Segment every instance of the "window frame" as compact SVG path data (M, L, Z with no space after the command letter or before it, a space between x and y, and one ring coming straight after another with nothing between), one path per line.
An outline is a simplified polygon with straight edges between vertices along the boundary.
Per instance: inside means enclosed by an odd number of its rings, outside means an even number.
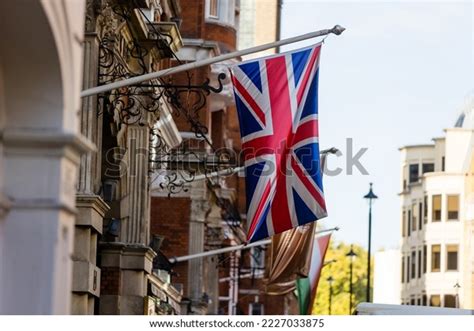
M219 18L219 10L220 0L207 0L207 5L208 7L206 11L207 13L207 17L205 18L210 18L218 20ZM213 9L212 3L215 3L215 16L212 12L212 8Z
M460 217L460 195L458 194L448 194L446 197L446 220L452 222L459 221ZM456 216L458 217L454 218L450 218L450 206L449 202L450 198L457 198L457 210L455 211L457 215Z
M416 269L417 259L416 254L417 256L417 251L415 250L414 249L411 253L411 268L410 279L416 279L417 277Z
M420 180L420 167L418 163L411 163L413 164L409 164L408 171L408 183L411 184L418 183ZM412 168L415 168L416 166L416 173L417 171L416 178L413 176L412 178Z
M457 308L456 295L452 294L444 294L443 299L443 307L448 308ZM447 301L447 298L449 298L453 300L452 303L454 304L451 306L452 305L448 306L446 305Z
M442 200L442 195L440 194L433 194L431 197L432 202L431 204L432 208L431 218L431 222L441 222L442 220ZM436 208L435 210L435 198L438 198L439 196L439 214L439 218L435 218L435 213L437 213L438 211Z
M442 307L441 296L441 295L436 294L432 294L431 296L430 294L429 306L432 307ZM433 298L437 298L439 302L439 305L434 305L432 304L433 300Z
M457 244L447 244L446 247L446 271L453 272L458 272L459 270L459 245ZM449 262L450 260L449 258L450 254L448 253L453 253L455 252L450 252L450 248L452 248L455 247L456 258L455 265L456 263L456 267L455 269L451 269L449 266Z
M435 244L431 245L431 272L441 272L441 245L439 244ZM434 254L437 254L438 259L437 268L435 268L435 264L436 260ZM440 248L439 249L437 252L435 252L434 247Z
M422 170L421 168L422 172L422 175L426 173L436 172L435 171L435 166L434 162L425 162L423 163L422 164L422 168L421 166ZM427 165L428 167L429 165L432 170L426 170Z

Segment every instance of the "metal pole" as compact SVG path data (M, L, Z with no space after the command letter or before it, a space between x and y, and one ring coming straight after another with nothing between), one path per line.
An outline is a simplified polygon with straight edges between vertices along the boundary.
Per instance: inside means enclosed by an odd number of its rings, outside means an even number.
M369 198L369 210L368 239L368 252L367 273L367 281L366 298L366 302L371 302L370 297L370 286L371 280L370 282L371 272L371 233L372 213L372 198Z
M353 256L351 256L350 259L350 292L349 309L349 315L352 314L352 305L353 287ZM352 244L351 246L351 253L352 251Z
M172 257L169 259L170 263L175 263L187 261L192 259L205 257L230 252L242 250L257 246L266 245L271 243L271 239L268 239L248 244L243 244L214 250L193 254L185 256L177 257ZM339 227L332 228L318 231L314 234L321 234L326 232L337 231L339 230Z
M329 303L329 315L332 315L332 296L333 294L332 283L330 283L330 288Z
M192 259L205 257L230 252L251 248L256 246L267 245L271 243L271 239L266 239L268 240L264 240L248 244L247 245L243 244L235 246L227 247L219 249L203 252L185 256L179 257L173 257L168 260L172 263L180 262L187 261Z
M91 88L81 92L81 97L86 97L109 91L123 87L136 84L189 70L209 65L215 63L250 54L259 52L264 50L281 46L305 40L330 34L340 35L345 29L341 26L337 25L330 29L325 29L290 38L249 48L247 49L233 52L214 57L200 61L193 62L162 70L130 78L104 85Z

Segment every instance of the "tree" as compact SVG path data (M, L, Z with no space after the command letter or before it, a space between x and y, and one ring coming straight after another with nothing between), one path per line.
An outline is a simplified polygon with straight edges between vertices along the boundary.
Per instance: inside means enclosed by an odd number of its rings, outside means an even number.
M333 279L331 313L335 315L345 315L349 314L350 272L350 259L346 255L350 250L350 245L346 244L342 242L338 243L331 242L326 255L325 261L326 265L323 267L317 291L316 301L313 307L313 314L320 315L325 315L329 314L329 294L330 296L329 283L327 280L330 275ZM352 307L355 308L358 303L366 301L367 271L367 251L362 247L358 245L353 245L353 250L358 256L354 258L353 265L353 294ZM373 268L373 259L371 265ZM373 284L372 278L370 283Z

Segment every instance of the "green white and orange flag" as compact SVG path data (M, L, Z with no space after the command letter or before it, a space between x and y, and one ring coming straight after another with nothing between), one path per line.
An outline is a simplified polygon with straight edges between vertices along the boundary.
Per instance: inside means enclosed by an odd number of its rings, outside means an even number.
M297 288L299 305L300 315L311 315L312 308L316 297L317 288L322 268L324 264L324 258L329 245L331 234L316 237L312 250L309 269L308 278L301 278L297 280Z

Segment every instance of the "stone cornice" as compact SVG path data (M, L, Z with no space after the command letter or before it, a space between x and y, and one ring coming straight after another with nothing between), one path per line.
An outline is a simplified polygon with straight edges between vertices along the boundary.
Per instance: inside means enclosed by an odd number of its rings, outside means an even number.
M100 196L96 195L78 193L77 195L76 193L76 206L79 207L88 207L92 208L98 212L99 214L103 216L110 208L110 207Z
M22 150L26 150L30 149L42 154L45 153L45 150L50 151L66 148L77 154L96 151L97 150L95 145L82 135L78 134L48 130L39 130L27 128L23 129L6 129L2 132L0 132L0 137L3 141L6 155L13 149Z
M25 210L29 209L36 210L56 210L61 211L74 216L77 214L77 209L64 202L58 200L48 199L14 199L10 205L10 209L21 209Z

